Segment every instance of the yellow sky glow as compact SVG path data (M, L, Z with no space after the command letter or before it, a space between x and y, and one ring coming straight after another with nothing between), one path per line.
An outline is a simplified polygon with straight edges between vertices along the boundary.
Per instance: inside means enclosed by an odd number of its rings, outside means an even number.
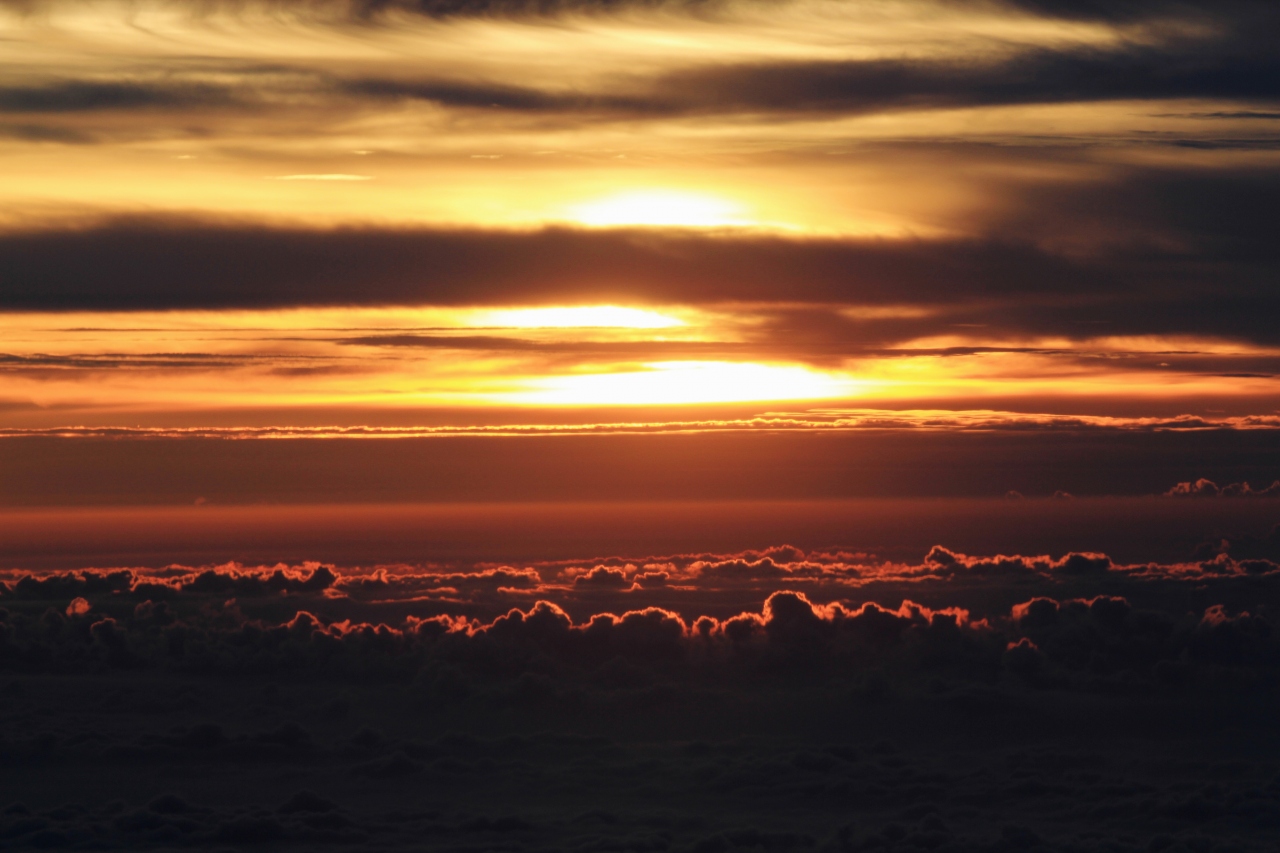
M683 320L653 311L635 308L609 305L510 309L480 311L469 317L470 325L524 329L599 328L662 329L686 325Z
M981 329L942 338L922 338L892 357L856 352L834 357L821 343L790 335L770 337L768 317L788 306L726 305L704 309L675 305L645 307L606 304L494 308L320 308L272 310L0 314L5 363L0 371L0 425L130 422L148 412L167 412L180 423L184 411L290 406L377 406L409 410L435 407L684 405L782 400L976 400L1025 396L1090 396L1099 400L1194 396L1246 398L1274 393L1275 379L1231 366L1240 359L1280 359L1274 351L1186 337L1101 337L1087 344L1058 338L1035 341L984 340L1005 350L941 356L938 352L983 341ZM921 313L892 306L854 307L839 312L869 322L914 318Z
M635 225L705 227L745 226L759 224L744 215L743 206L727 199L710 195L669 190L642 190L623 193L571 206L568 213L572 221L595 227L610 227Z
M645 369L582 375L558 376L534 379L528 383L535 389L502 395L499 401L543 405L651 405L830 399L855 397L867 384L846 375L833 375L798 366L742 363L679 361L645 364Z
M798 0L779 3L613 4L451 14L367 4L50 0L0 7L0 245L9 305L49 311L0 314L0 424L29 414L301 405L443 406L684 404L807 399L963 400L1018 395L1130 398L1267 394L1280 382L1280 355L1219 324L1197 334L1126 335L1121 318L1149 301L1175 316L1194 314L1160 274L1095 275L1116 247L1195 248L1177 213L1205 207L1150 201L1222 178L1244 188L1280 167L1275 105L1208 87L1098 85L1112 57L1140 63L1213 35L1185 15L1154 26L1140 15L1067 17L1002 3ZM105 260L60 266L74 251L24 266L42 231L87 233L123 222L129 235L158 227ZM148 251L204 229L211 263L192 274L186 248L151 264ZM293 242L290 250L230 250L222 230ZM1064 99L1077 68L1097 65L1081 95ZM1222 303L1258 296L1225 277ZM49 286L82 293L63 301Z

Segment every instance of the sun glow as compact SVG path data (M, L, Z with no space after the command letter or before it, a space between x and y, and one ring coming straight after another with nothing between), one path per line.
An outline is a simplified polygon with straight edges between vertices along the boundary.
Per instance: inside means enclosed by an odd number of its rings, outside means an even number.
M795 400L832 401L956 401L956 405L987 407L1014 396L1083 399L1223 399L1216 407L1238 406L1230 400L1272 399L1277 392L1269 367L1280 356L1275 349L1185 337L1107 337L1085 345L1063 338L1009 340L972 331L919 338L890 358L849 345L845 352L769 324L787 306L738 304L713 306L593 304L532 307L441 306L149 312L1 313L0 326L6 361L0 375L0 427L139 424L207 425L207 418L242 417L219 412L272 411L270 425L364 423L362 411L396 412L396 424L435 423L443 409L472 410L510 406L581 408L595 406L731 404ZM832 309L863 322L917 314L901 306L846 306ZM940 356L938 351L977 344L978 352Z
M512 402L555 405L689 404L811 399L828 399L855 396L864 385L850 378L825 374L801 367L748 363L690 361L646 363L644 370L541 378L533 381L534 390L502 396Z
M648 310L609 305L594 306L554 307L498 310L479 312L474 319L475 325L514 328L608 328L659 329L686 325L683 320Z
M586 225L600 227L635 225L702 227L748 226L756 223L745 215L743 206L730 200L706 194L664 190L626 192L569 207L570 219Z

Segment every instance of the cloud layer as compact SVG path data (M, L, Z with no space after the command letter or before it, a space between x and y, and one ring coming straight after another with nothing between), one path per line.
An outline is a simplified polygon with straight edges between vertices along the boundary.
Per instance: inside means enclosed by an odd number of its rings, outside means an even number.
M1269 273L1276 262L1257 217L1270 177L1245 175L1211 184L1167 176L1135 185L1132 197L1110 195L1111 214L1139 233L1150 215L1168 219L1150 227L1184 233L1193 244L1161 250L1135 242L1082 259L1027 240L978 239L893 241L554 229L523 232L468 230L351 228L329 231L129 219L70 230L0 234L0 303L9 310L121 310L359 305L485 305L635 302L664 304L791 303L770 315L762 331L782 336L804 329L814 348L881 347L956 332L998 340L1013 337L1208 336L1275 345ZM515 347L491 337L446 340L426 335L359 336L353 343L390 346ZM1070 194L1046 213L1046 231L1075 204L1083 218L1102 198ZM832 306L894 307L901 316L842 314ZM1219 205L1232 209L1240 227L1219 221Z
M1280 666L1275 620L1277 563L1222 555L1198 563L1119 565L1102 555L966 556L937 546L920 562L888 565L863 555L777 547L751 552L563 562L462 571L435 566L346 573L318 565L8 574L0 595L0 673L5 685L0 761L29 780L0 818L0 832L19 849L88 844L109 849L219 848L228 845L378 846L395 850L547 846L650 850L1084 850L1099 842L1130 850L1267 849L1280 807L1276 757L1268 735ZM744 591L748 606L722 597Z

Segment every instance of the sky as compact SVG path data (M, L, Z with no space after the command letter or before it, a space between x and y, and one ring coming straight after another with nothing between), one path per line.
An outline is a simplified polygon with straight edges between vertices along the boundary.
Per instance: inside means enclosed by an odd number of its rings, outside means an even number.
M1156 496L1199 479L1262 489L1280 477L1275 227L1280 75L1271 40L1280 17L1269 3L912 2L292 2L20 2L0 3L0 465L0 503L11 508L742 500ZM808 546L847 545L838 530ZM1206 522L1197 536L1235 532ZM991 551L1007 531L992 521Z
M568 407L679 405L689 421L692 405L797 401L837 408L987 410L1018 413L1274 415L1276 257L1269 213L1275 191L1280 73L1271 49L1277 14L1265 3L1140 2L1115 10L1087 2L385 2L32 2L0 5L5 50L0 69L0 322L5 330L0 422L4 427L334 425L475 425L481 411L510 407L510 424L556 423Z
M0 794L0 845L17 849L289 849L1032 853L1269 853L1280 818L1280 396L1280 4L1268 0L0 0L0 770L22 784Z

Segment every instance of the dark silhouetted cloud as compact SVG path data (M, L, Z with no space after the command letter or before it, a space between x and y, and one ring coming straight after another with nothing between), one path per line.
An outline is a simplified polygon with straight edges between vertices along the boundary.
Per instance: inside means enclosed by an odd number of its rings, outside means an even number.
M232 93L223 87L196 83L172 84L135 83L122 81L92 82L71 80L38 86L16 87L0 87L0 112L21 113L55 113L150 108L194 107L230 104L234 99Z
M389 850L497 848L753 851L916 849L1073 851L1091 849L1215 850L1268 851L1280 809L1277 758L1270 739L1280 664L1275 563L1262 572L1220 556L1216 567L1160 566L1143 573L1088 553L1049 558L966 556L938 546L920 564L892 567L859 555L779 546L731 554L683 554L660 558L675 587L730 574L772 582L746 604L699 617L708 590L693 590L692 608L648 603L616 581L655 573L646 560L541 564L534 598L480 616L475 602L452 600L449 612L425 613L418 580L450 570L342 574L322 566L78 572L7 578L0 596L0 766L24 776L21 794L0 811L0 834L15 849L80 845L111 849L219 849L226 846L376 847ZM807 573L849 565L928 578L859 594L800 588ZM1009 564L1003 602L973 594L972 581L1000 561ZM625 606L605 610L574 603L579 585ZM1116 575L1143 575L1125 594L1102 589ZM1253 573L1234 588L1213 580L1215 571Z
M667 110L698 112L834 112L854 114L892 109L931 109L1020 104L1188 98L1217 98L1273 101L1280 96L1280 64L1266 53L1214 56L1215 48L1196 44L1166 50L1147 48L1112 51L1092 49L1083 52L1033 51L988 64L973 62L880 60L733 66L677 72L656 84L660 105L663 93L670 92Z
M853 340L883 346L981 321L985 334L1091 336L1106 334L1218 336L1273 343L1271 276L1278 261L1265 227L1265 202L1275 176L1253 170L1236 174L1137 173L1130 183L1041 192L1047 199L1020 225L1025 241L981 237L959 240L797 239L777 236L554 228L524 232L471 230L346 228L326 231L192 221L116 220L81 228L0 234L0 304L12 310L108 309L368 304L457 305L621 301L705 303L722 301L909 305L926 309L917 317L859 319L854 316L782 309L770 323L781 336L801 327L815 347ZM1236 360L1211 366L1211 373L1272 373L1274 364ZM360 340L383 345L446 345L428 336ZM451 344L480 349L492 343L482 337ZM1075 241L1067 252L1046 244L1053 237Z
M1180 482L1165 492L1165 496L1174 497L1280 497L1280 481L1274 482L1268 486L1255 488L1247 482L1232 483L1221 486L1205 477L1194 481Z
M1168 681L1175 668L1180 681L1214 679L1220 667L1247 667L1270 679L1280 672L1280 635L1271 624L1280 566L1256 559L1240 565L1223 556L1203 566L1118 567L1103 555L1070 554L1060 559L1018 557L971 558L936 547L921 566L860 566L856 574L876 574L881 593L890 579L920 587L920 576L963 577L999 575L1039 576L1041 590L1052 591L1064 576L1073 584L1098 583L1112 572L1134 575L1133 593L1151 602L1142 588L1194 587L1200 597L1234 593L1213 578L1247 577L1257 610L1211 602L1196 613L1134 605L1126 596L1104 593L1083 597L1035 595L1033 586L1018 590L1033 596L978 619L968 606L929 606L905 599L895 607L844 599L824 604L801 590L763 592L763 607L728 617L686 616L668 606L634 606L617 615L601 612L577 619L547 598L488 617L475 615L465 600L448 599L452 611L433 616L404 615L393 624L365 621L375 601L387 616L397 611L363 577L341 578L328 569L214 570L150 578L132 573L87 571L41 578L24 576L5 584L0 632L0 666L13 672L75 671L100 667L283 671L299 669L353 676L365 667L410 673L444 663L470 668L485 657L515 678L540 655L558 662L558 678L577 677L617 657L656 671L697 666L799 667L827 678L846 668L865 669L875 656L905 670L949 671L962 678L989 678L1007 667L1014 678L1032 678L1064 688L1079 687L1098 675L1141 677L1154 686ZM831 557L780 565L767 556L737 555L715 561L667 559L666 567L691 573L679 608L697 614L699 584L746 573L765 591L775 584L804 583L816 570L856 577ZM534 594L573 597L573 589L585 586L630 596L627 570L598 566L565 586L539 585ZM264 760L261 749L306 750L309 736L288 729L256 737L254 760ZM164 748L240 748L220 735L171 738ZM403 604L419 603L413 585L396 584ZM981 600L958 585L952 596ZM76 596L65 610L46 606ZM260 598L253 615L242 610Z

